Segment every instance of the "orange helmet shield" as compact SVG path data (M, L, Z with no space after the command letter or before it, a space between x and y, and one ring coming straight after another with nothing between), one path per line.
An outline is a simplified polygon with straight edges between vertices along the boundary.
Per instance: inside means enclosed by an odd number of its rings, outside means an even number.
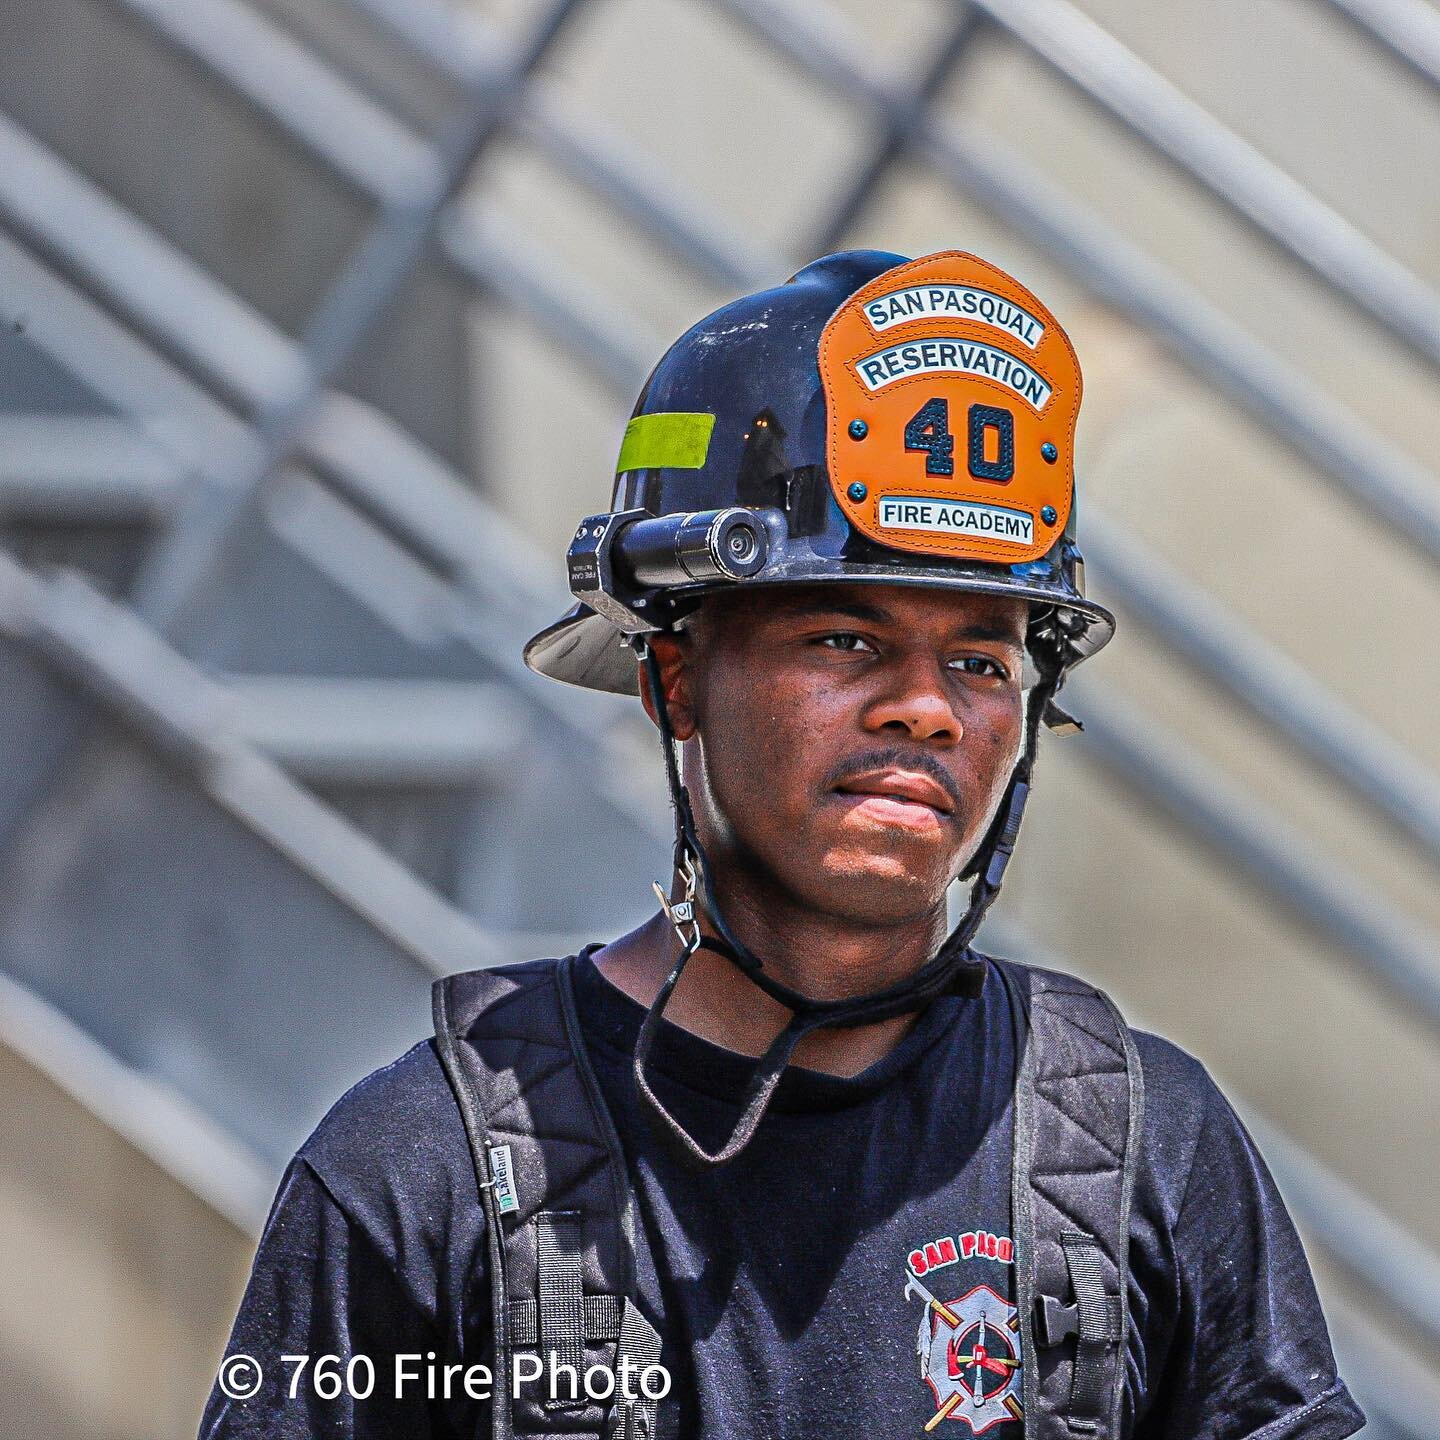
M1064 532L1072 501L1074 432L1082 391L1079 365L1067 335L1032 293L1003 271L966 252L934 254L887 271L846 300L827 323L820 341L819 366L827 404L828 475L836 500L853 525L872 540L892 549L998 564L1027 563L1047 553Z

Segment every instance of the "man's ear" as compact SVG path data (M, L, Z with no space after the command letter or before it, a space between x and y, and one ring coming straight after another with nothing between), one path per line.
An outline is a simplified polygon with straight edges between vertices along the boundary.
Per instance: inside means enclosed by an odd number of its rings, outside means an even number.
M676 739L683 742L694 736L696 728L692 696L694 646L685 638L666 633L657 633L646 637L657 661L672 730ZM649 667L641 666L639 673L639 690L642 703L652 722L658 722L655 698L651 692Z

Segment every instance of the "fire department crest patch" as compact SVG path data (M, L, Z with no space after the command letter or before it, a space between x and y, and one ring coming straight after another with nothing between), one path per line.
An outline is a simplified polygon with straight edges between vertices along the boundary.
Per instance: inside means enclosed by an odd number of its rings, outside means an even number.
M1018 1308L985 1283L976 1284L957 1299L939 1300L912 1271L907 1278L906 1294L924 1302L917 1335L916 1350L922 1380L933 1393L936 1411L923 1429L933 1433L945 1420L964 1422L976 1436L1005 1421L1023 1419Z

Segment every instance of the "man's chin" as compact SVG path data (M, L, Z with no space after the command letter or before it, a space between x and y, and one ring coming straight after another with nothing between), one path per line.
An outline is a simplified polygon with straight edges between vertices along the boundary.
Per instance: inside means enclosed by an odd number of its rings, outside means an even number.
M805 887L817 909L851 924L891 927L929 921L938 907L943 907L949 883L948 871L919 871L894 853L828 855Z

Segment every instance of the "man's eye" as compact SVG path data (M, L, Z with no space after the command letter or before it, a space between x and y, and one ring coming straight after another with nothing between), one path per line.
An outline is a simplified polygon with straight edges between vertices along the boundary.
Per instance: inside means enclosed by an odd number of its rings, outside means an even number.
M981 656L968 656L953 662L951 667L972 675L999 678L1009 678L1006 669L992 658Z
M862 636L849 632L838 632L820 638L819 643L830 648L846 651L867 651L873 648Z

